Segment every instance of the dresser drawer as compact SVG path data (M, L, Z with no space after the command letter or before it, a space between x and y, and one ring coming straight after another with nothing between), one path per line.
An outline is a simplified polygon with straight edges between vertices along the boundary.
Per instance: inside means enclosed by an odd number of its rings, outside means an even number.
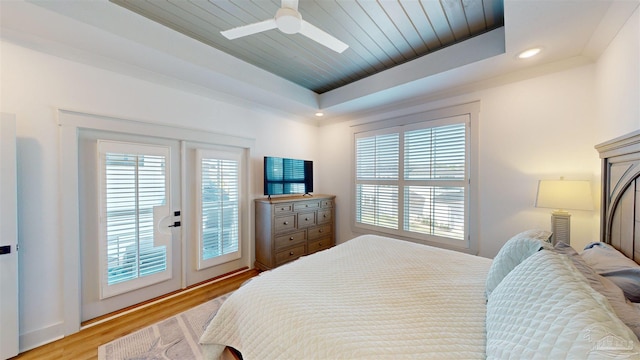
M278 204L274 205L274 212L276 215L284 213L288 213L293 211L293 204L289 203L285 203L281 204Z
M326 237L309 243L309 247L308 252L309 254L330 248L332 245L332 238L330 237Z
M293 207L296 212L300 211L313 210L318 209L320 206L320 201L303 201L305 202L294 203Z
M298 216L298 228L305 228L311 226L316 225L316 213L314 212L310 212L308 213L299 213Z
M320 206L322 208L332 208L333 206L333 200L322 200Z
M320 226L308 229L308 239L310 240L314 240L322 238L320 237L330 236L332 232L332 228L331 224L327 224L327 225Z
M305 255L305 245L303 244L287 250L281 251L276 253L276 265L280 265L287 262L294 260L304 255Z
M300 231L291 234L279 236L275 238L275 249L278 250L282 249L282 248L301 243L304 243L306 240L306 231Z
M280 233L292 230L296 229L295 228L295 215L290 215L288 216L283 216L275 217L274 219L275 223L274 225L275 231L276 233Z
M330 222L332 221L332 210L330 209L326 210L319 210L318 213L317 223L320 224Z

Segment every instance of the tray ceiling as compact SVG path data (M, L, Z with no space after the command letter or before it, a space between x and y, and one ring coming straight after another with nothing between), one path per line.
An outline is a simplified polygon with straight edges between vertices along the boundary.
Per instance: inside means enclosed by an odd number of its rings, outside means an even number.
M162 0L153 1L131 0L109 0L112 2L177 31L319 94L327 92L495 29L504 25L504 8L502 0L327 0L300 0L298 9L303 19L348 44L350 48L339 54L299 34L287 35L276 29L233 40L226 39L220 31L272 18L281 5L279 0Z
M409 61L409 55L399 58L401 42L389 35L380 38L383 27L378 22L364 30L343 30L350 47L340 55L299 35L285 36L274 30L257 36L281 45L280 52L269 46L265 52L281 61L296 61L307 66L319 56L331 58L339 66L345 66L365 41L393 43L393 48L384 53L386 58L356 82L353 75L332 91L315 92L284 77L294 72L292 65L287 65L283 76L275 74L139 14L108 0L73 1L26 0L22 1L0 1L0 39L66 59L243 107L282 115L297 120L318 124L360 119L371 121L406 115L440 100L485 89L499 84L516 81L591 63L597 60L639 6L637 1L619 0L505 0L489 7L504 10L503 25L473 37L469 28L469 38L417 57ZM278 8L278 0L255 0L246 4L262 8L271 2L270 10L243 20L227 20L221 30L269 18L268 12ZM363 10L370 2L350 0L318 0L310 3L319 8L329 4L341 8L353 3ZM211 0L210 4L202 0L182 0L183 5L209 4L212 8L224 3L243 9L236 1ZM525 60L518 59L517 53L532 47L543 47L541 55ZM303 18L319 26L312 11L304 10L308 1L302 0L300 7ZM444 10L449 2L412 0L423 8L437 3ZM211 31L221 44L241 46L222 37L217 29ZM414 12L405 9L410 0L395 0L407 15L415 19ZM395 32L408 44L406 32L401 34L400 22L394 21ZM329 18L333 25L347 12L341 9ZM309 56L310 49L297 44L292 51L287 47L299 42L314 49L321 55ZM385 10L390 0L369 0ZM323 29L338 38L337 26L329 26ZM315 77L321 73L309 67L302 71ZM173 6L169 1L153 0L147 2ZM480 3L481 0L464 0L464 4ZM324 117L314 117L318 109L324 113ZM242 41L257 41L252 36ZM391 35L388 25L383 31ZM327 71L332 74L334 69L330 66ZM454 22L449 15L446 22Z

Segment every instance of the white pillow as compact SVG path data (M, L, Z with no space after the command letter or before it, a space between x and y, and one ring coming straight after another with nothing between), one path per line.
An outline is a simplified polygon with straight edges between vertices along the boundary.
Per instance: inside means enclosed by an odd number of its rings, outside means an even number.
M608 302L601 294L594 290L566 256L544 250L536 253L525 260L508 274L490 295L487 307L486 327L487 331L487 359L526 358L554 359L567 358L577 359L598 358L609 356L613 358L633 358L640 353L640 343L634 334L615 314Z
M508 240L495 257L487 275L485 295L488 297L504 277L514 268L524 260L533 254L544 248L551 250L552 246L548 241L552 233L544 230L529 230L519 233Z

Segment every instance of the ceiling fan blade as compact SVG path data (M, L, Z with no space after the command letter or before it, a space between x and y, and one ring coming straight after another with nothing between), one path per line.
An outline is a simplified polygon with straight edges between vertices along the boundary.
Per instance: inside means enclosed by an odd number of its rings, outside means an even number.
M301 28L299 33L325 46L338 53L341 53L346 50L349 46L331 35L311 24L303 20Z
M282 0L281 3L281 7L284 8L290 8L296 10L298 9L298 0Z
M230 40L265 31L273 29L277 27L275 19L270 19L264 21L246 25L233 28L225 31L221 31L221 34Z

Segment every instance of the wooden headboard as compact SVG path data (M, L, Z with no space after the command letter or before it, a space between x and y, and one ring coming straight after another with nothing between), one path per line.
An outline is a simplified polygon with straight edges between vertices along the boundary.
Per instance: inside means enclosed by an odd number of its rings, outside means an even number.
M640 263L640 130L595 146L602 160L602 192L601 221L601 241L608 243L621 251L628 257Z

